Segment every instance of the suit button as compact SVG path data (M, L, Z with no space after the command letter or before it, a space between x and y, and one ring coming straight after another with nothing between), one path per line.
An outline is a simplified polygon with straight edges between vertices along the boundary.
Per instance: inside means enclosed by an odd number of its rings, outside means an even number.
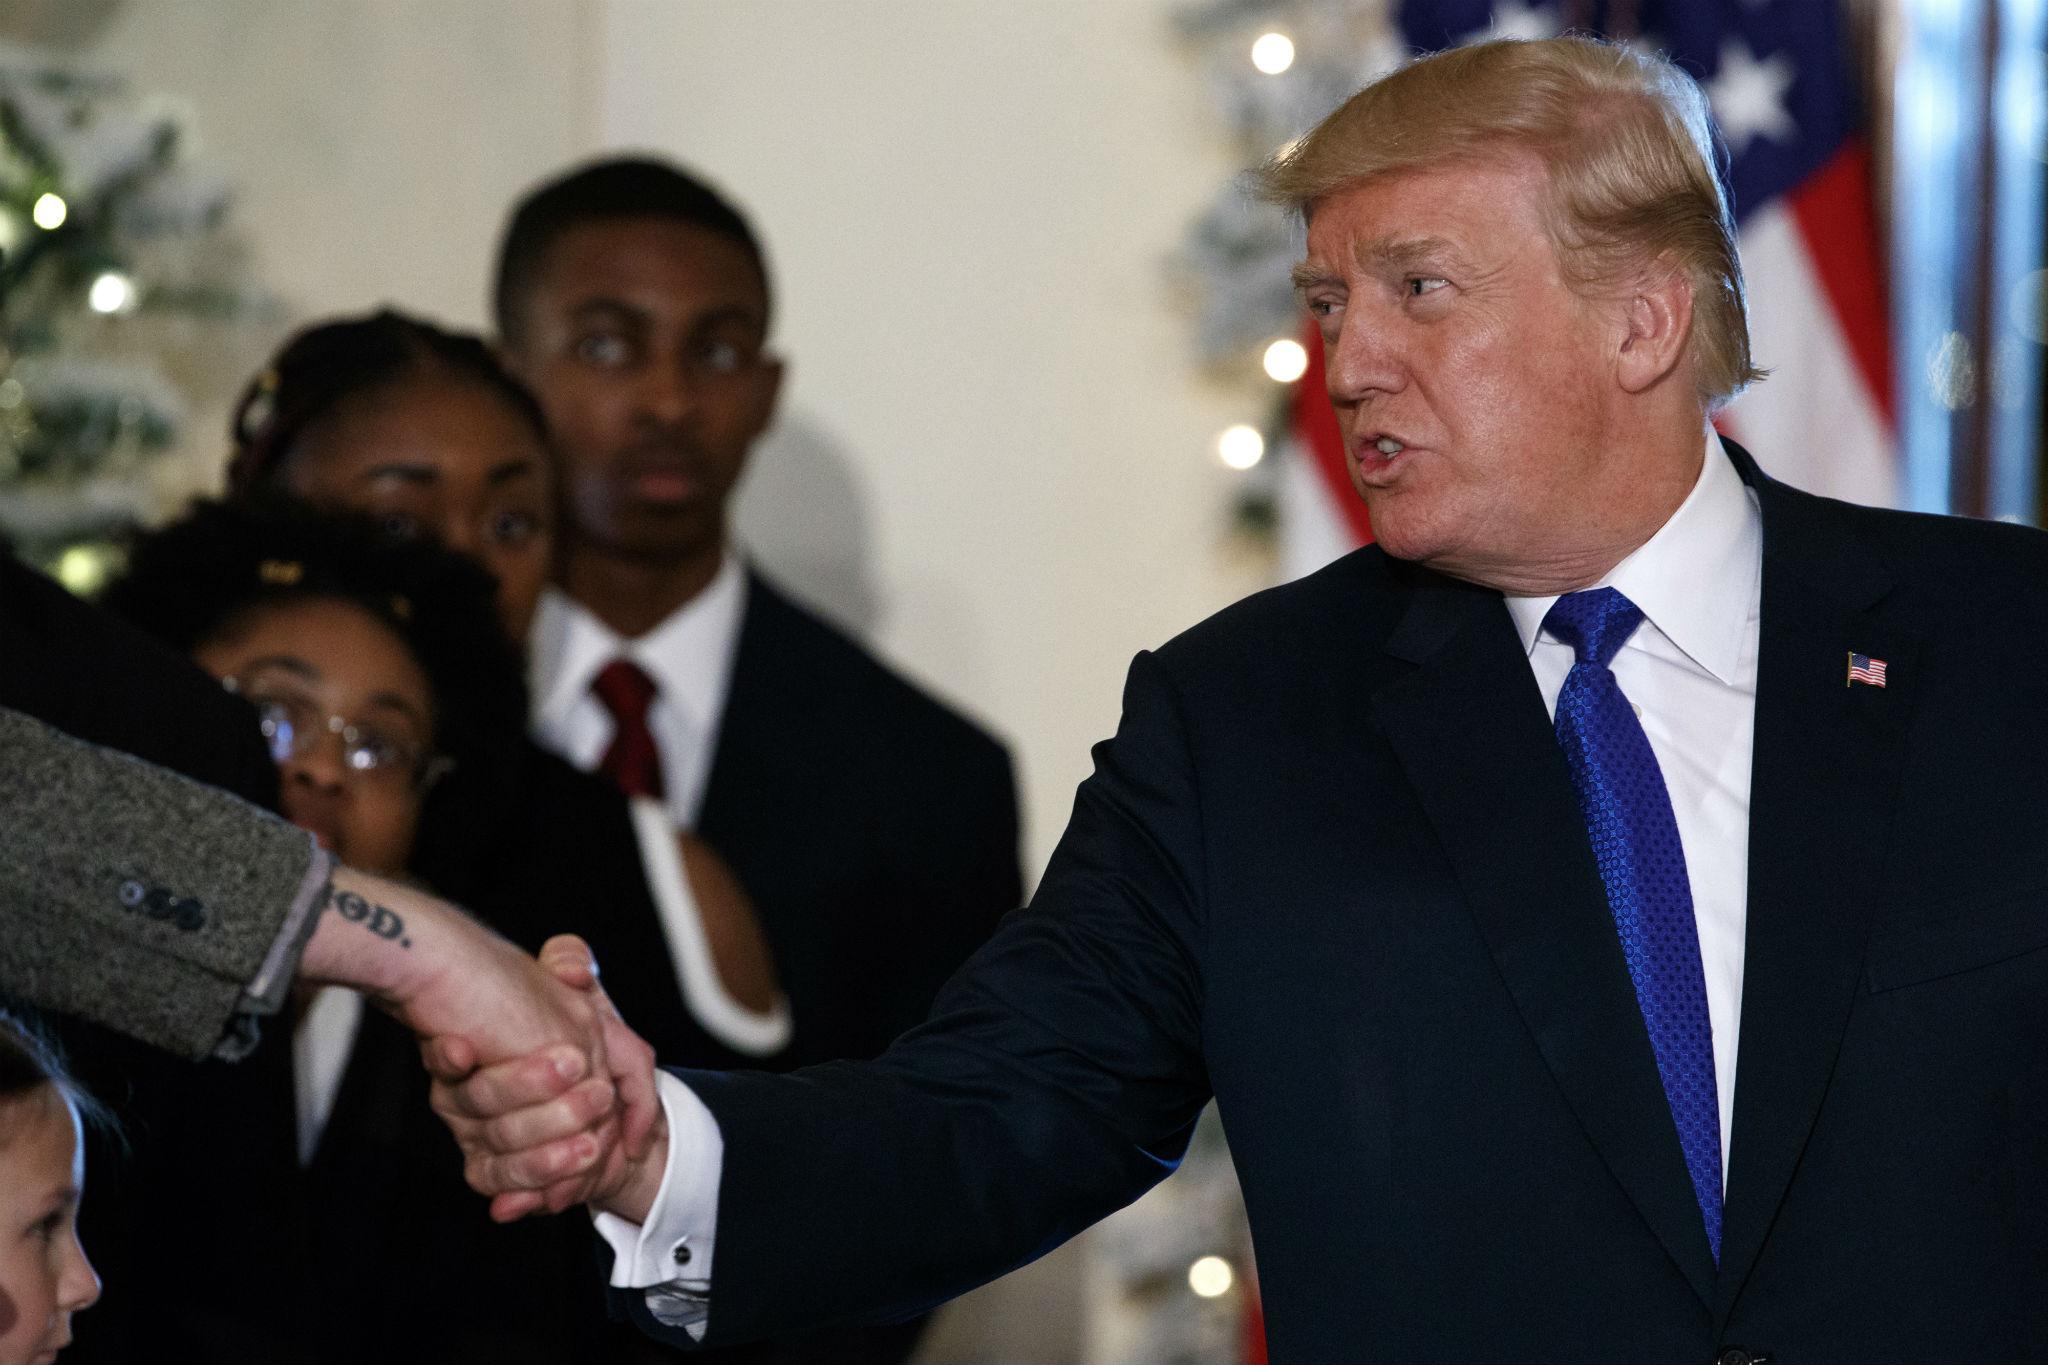
M1715 1365L1769 1365L1770 1358L1767 1354L1730 1346L1722 1349L1715 1358Z

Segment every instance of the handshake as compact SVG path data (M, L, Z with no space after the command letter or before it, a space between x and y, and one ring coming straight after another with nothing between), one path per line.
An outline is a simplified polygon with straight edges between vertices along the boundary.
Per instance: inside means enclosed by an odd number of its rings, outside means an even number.
M464 1153L466 1178L500 1222L582 1203L643 1223L665 1172L669 1138L655 1084L653 1050L622 1021L598 981L597 965L584 941L570 934L548 940L536 960L459 911L410 888L340 868L301 962L302 979L356 987L420 1036L423 1059L433 1079L432 1102Z

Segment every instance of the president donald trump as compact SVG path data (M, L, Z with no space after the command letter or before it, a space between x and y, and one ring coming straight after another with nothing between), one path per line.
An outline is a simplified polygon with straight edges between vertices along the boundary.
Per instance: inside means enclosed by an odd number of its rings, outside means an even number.
M1118 733L1102 745L1037 895L949 985L929 1022L878 1059L786 1075L664 1074L665 1139L640 1163L600 1150L536 1065L461 1074L461 1048L441 1057L441 1096L501 1214L578 1195L605 1209L620 1302L649 1330L679 1343L736 1341L818 1322L909 1314L1009 1269L1131 1200L1172 1170L1203 1102L1215 1096L1243 1179L1275 1360L1863 1361L2048 1358L2048 628L2048 539L2028 529L1861 509L1791 491L1710 429L1713 413L1759 375L1748 352L1741 275L1699 89L1660 59L1587 39L1486 43L1421 60L1361 91L1266 173L1308 226L1297 283L1325 341L1330 395L1380 544L1230 608L1132 663Z

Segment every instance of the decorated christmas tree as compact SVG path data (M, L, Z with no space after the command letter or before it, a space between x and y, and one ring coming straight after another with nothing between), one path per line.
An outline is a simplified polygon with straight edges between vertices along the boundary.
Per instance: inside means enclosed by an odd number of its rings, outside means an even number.
M269 312L267 301L241 283L240 252L225 228L229 199L226 182L194 165L186 123L171 106L138 98L123 79L50 50L0 45L0 531L14 552L88 592L113 564L123 532L165 510L165 456L179 449L190 412L222 396L246 367L247 323Z

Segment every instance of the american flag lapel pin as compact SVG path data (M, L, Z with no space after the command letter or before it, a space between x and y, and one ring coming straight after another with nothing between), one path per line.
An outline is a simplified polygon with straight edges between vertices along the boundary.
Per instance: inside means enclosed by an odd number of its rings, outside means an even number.
M1887 666L1886 661L1850 651L1847 656L1847 673L1845 687L1861 683L1879 688L1886 687Z

